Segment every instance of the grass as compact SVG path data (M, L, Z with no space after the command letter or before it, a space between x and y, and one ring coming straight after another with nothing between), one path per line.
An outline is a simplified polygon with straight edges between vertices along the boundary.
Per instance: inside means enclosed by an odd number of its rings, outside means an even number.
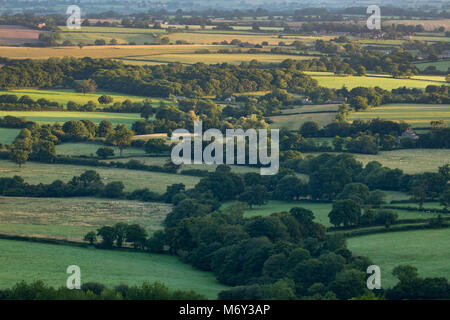
M92 156L96 157L96 152L99 148L104 147L104 145L92 143L64 143L56 146L56 151L57 155L76 156ZM146 152L142 149L130 147L123 150L123 156L128 157L134 155L144 155ZM119 147L112 146L115 152L115 156L119 156L120 152ZM126 159L125 162L129 161L129 159Z
M276 129L286 128L290 130L299 130L303 123L310 121L315 121L319 123L322 127L330 123L334 120L336 116L336 112L330 112L328 113L311 113L303 114L287 115L283 115L268 117L274 122L269 126L272 128L278 128Z
M19 96L27 95L34 100L37 100L41 98L44 98L50 101L60 103L58 104L66 105L68 101L72 101L81 104L85 104L91 101L96 102L98 109L103 106L98 103L98 98L103 95L111 96L114 100L114 102L122 102L126 100L129 100L133 102L138 102L143 101L146 97L142 97L118 93L102 91L98 91L94 93L89 93L85 94L66 89L50 90L26 89L21 89L19 90L10 90L6 92L0 92L2 94L13 94ZM151 99L155 104L159 104L162 99Z
M365 165L372 161L376 161L387 167L393 169L398 168L408 174L412 174L428 172L437 172L439 167L450 163L450 150L446 149L399 149L401 150L385 151L381 151L376 155L356 154L352 154L357 160L362 162ZM305 153L305 155L317 155L322 153ZM328 152L332 154L339 154L332 152Z
M98 124L103 120L110 120L114 125L125 124L130 128L134 122L141 119L139 114L123 113L88 112L64 111L0 111L0 117L3 117L7 115L21 118L24 117L28 120L40 123L53 123L57 122L62 123L73 120L90 120Z
M18 135L20 131L20 129L2 128L0 128L0 143L5 144L11 144Z
M216 299L219 292L228 288L217 281L211 273L197 270L181 261L174 256L122 251L91 249L76 247L6 240L0 240L0 259L3 263L0 272L0 288L12 287L15 283L24 280L30 282L36 280L41 280L50 285L58 287L65 286L68 275L65 271L70 264L80 266L82 283L91 282L99 282L111 287L123 283L130 285L140 285L145 281L153 282L157 281L165 283L172 290L180 289L185 290L193 290L206 296L210 299Z
M443 77L430 76L428 79L420 78L414 79L414 77L410 79L395 79L389 76L385 75L355 76L339 76L326 74L324 75L319 75L316 73L311 77L317 80L320 86L322 86L333 89L339 89L345 86L350 90L356 87L373 87L377 86L386 90L390 90L405 86L411 88L418 88L423 89L429 85L439 85L446 84Z
M435 66L437 70L447 72L450 67L450 60L439 60L441 61L429 62L415 63L416 67L420 70L422 71L426 69L427 67L431 66Z
M16 175L23 177L26 182L34 184L41 183L51 183L56 180L60 180L66 182L88 170L95 170L102 176L104 184L115 181L123 181L126 191L132 191L137 189L148 188L154 192L162 193L166 191L167 186L177 183L181 183L185 184L187 189L191 188L198 183L199 178L195 177L173 174L113 168L67 165L60 165L30 162L19 168L14 162L7 160L0 160L0 177L12 177Z
M170 157L131 157L133 158L119 159L113 159L112 161L121 162L127 162L130 160L136 160L141 162L147 165L156 165L163 166L166 162L170 160ZM216 169L218 165L214 164L213 165L203 164L192 164L188 165L186 164L182 164L180 170L192 170L190 169L206 170L212 172ZM246 166L230 165L232 172L242 174L252 172L257 173L261 172L259 168L250 167ZM110 161L112 160L102 160L105 161Z
M193 64L201 62L207 64L216 64L220 63L239 64L243 62L249 62L253 60L256 60L261 63L280 63L286 59L301 60L311 59L311 56L300 56L263 53L253 54L241 53L243 54L221 54L217 53L205 54L183 53L177 54L169 53L167 54L143 56L128 58L123 58L123 62L128 62L136 64L146 64L147 62L151 64L157 64L179 62L185 64Z
M315 217L314 221L323 225L326 227L331 227L332 225L329 221L328 215L332 209L332 203L318 203L306 201L290 201L292 202L273 200L269 200L265 205L259 206L253 206L253 208L245 211L243 215L247 218L257 216L270 216L272 213L288 211L295 207L301 207L310 210L314 213ZM438 216L437 214L429 213L424 213L420 211L409 211L398 209L392 210L397 213L399 220L408 219L427 219ZM393 198L399 199L399 195L395 194L390 196L390 192L385 192L387 196L386 199L388 201ZM225 208L232 204L229 202L222 207Z
M411 124L415 127L430 127L430 121L435 120L444 120L450 123L450 104L445 104L389 104L362 111L352 113L348 116L348 120L351 121L359 119L366 120L377 118L396 121L404 121Z
M86 46L81 49L75 46L67 47L29 48L31 47L2 47L2 57L6 57L12 59L37 59L41 60L53 57L61 58L66 57L72 57L81 58L85 57L98 58L108 58L115 59L127 57L131 57L174 53L193 53L198 50L202 49L217 50L225 47L223 46L199 45L122 45L108 46Z
M450 150L446 149L403 149L405 150L383 151L376 155L368 155L356 154L354 155L357 159L365 164L371 161L378 161L384 166L391 168L398 168L409 174L428 172L437 172L438 168L446 164L450 164Z
M381 269L381 282L382 288L387 288L393 286L397 282L392 273L393 268L399 265L406 264L410 264L418 268L419 274L424 277L450 277L450 228L438 230L429 230L411 231L377 234L351 238L347 240L349 249L353 252L363 256L367 256L372 260L374 264L379 265Z
M1 234L63 239L77 241L82 241L85 234L103 226L122 222L131 224L135 223L144 227L150 235L155 230L162 229L162 222L171 209L171 205L160 203L144 202L90 198L26 198L0 197L0 230Z

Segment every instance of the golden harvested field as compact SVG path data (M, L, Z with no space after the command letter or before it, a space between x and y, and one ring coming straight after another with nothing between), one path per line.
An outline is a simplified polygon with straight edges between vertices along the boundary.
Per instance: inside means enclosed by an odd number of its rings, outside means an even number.
M40 33L44 33L42 31L30 29L26 27L10 25L2 25L0 28L0 44L5 45L16 45L26 43L30 43L37 42ZM3 53L3 49L2 52Z
M328 40L332 39L332 36L323 36L319 37L311 36L282 36L282 38L275 34L251 34L227 32L220 33L217 30L215 33L201 32L192 32L174 33L168 35L171 41L174 42L178 40L183 40L189 43L202 44L211 44L217 42L227 41L229 42L236 38L244 42L248 42L254 44L260 44L264 41L267 41L271 45L276 45L282 41L289 44L297 40L312 44L316 39Z
M444 19L440 20L387 20L383 22L383 25L399 24L410 25L420 25L420 24L424 26L425 30L431 31L442 26L446 28L446 30L450 30L450 19Z

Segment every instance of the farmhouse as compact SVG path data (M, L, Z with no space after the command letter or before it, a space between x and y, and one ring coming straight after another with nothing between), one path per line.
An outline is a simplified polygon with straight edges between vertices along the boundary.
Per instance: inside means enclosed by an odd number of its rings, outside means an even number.
M419 139L415 132L410 129L409 129L402 133L402 135L398 136L396 140L398 144L399 142L400 144L401 140L409 138L410 139L415 140Z

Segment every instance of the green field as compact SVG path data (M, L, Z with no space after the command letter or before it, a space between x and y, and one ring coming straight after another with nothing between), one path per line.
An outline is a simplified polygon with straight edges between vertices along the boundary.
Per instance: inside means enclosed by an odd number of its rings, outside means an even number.
M149 234L162 228L162 222L171 209L171 205L160 203L144 202L90 198L28 198L0 197L0 234L27 236L82 241L85 234L103 226L122 222L131 224L136 223L144 227Z
M273 213L286 211L287 213L291 208L300 207L311 210L315 216L315 222L322 224L327 227L331 227L332 226L329 220L328 215L332 208L332 203L317 203L305 201L294 201L290 202L273 200L269 200L266 205L259 206L255 206L251 209L246 210L244 214L245 217L263 216L268 216ZM409 211L398 209L394 210L398 215L398 220L411 219L427 219L438 216L436 214L424 213L420 211ZM233 203L229 202L224 204L223 208L226 208ZM398 195L394 195L393 197L386 197L387 201L394 197L398 200ZM386 192L387 196L388 192Z
M410 79L395 79L385 75L351 76L342 76L330 75L327 73L324 75L319 75L316 73L311 77L317 80L320 86L323 86L328 88L339 89L345 86L350 90L356 87L379 87L386 90L390 90L405 86L411 88L419 88L423 89L429 85L440 85L445 84L445 79L441 76L427 76L428 80L421 78L414 79L414 77Z
M170 157L133 157L131 158L120 159L108 160L101 160L104 161L127 162L130 160L136 160L147 165L156 165L163 166L166 162L171 160ZM215 171L218 165L214 164L210 165L206 164L182 164L180 170L188 170L195 169L200 170ZM232 172L242 174L250 172L254 172L259 173L261 169L246 166L230 165Z
M269 117L273 122L269 127L278 129L285 128L291 130L299 130L303 123L310 121L315 121L319 123L321 127L325 126L330 123L334 120L336 116L336 112L330 112L328 113L308 113L304 114L282 115Z
M389 104L373 108L363 111L355 112L348 115L348 121L359 120L366 120L378 118L396 121L404 121L413 125L413 127L430 127L430 121L435 120L444 120L450 123L450 105L442 104Z
M130 100L133 102L139 102L145 99L145 97L136 96L118 93L102 91L98 91L94 93L88 93L84 95L83 93L76 92L73 90L65 89L49 90L27 89L22 89L18 90L11 90L4 92L0 92L2 94L13 94L19 96L27 95L34 100L44 98L50 101L59 103L60 104L66 105L68 101L72 101L81 104L85 104L90 101L96 102L98 108L103 108L98 102L98 98L103 95L107 95L113 97L114 102L122 102L126 100ZM161 99L152 99L155 105L160 103Z
M5 144L11 144L18 135L20 131L20 129L1 128L0 129L0 143Z
M432 62L427 62L415 63L416 67L420 70L422 71L426 69L427 67L431 66L435 66L437 70L443 71L447 72L450 67L450 60L442 60L438 61Z
M399 149L401 150L385 151L381 151L376 155L356 154L352 154L357 160L362 162L365 166L369 161L376 161L382 164L382 165L393 169L396 168L403 170L406 174L411 174L427 172L437 172L439 167L450 163L450 150L446 149ZM305 155L317 155L322 153L305 153ZM331 154L340 154L338 153L328 152Z
M201 62L207 64L216 64L220 63L239 64L243 62L249 62L253 60L256 60L261 63L280 63L287 59L299 60L312 59L312 56L304 56L286 55L265 53L251 54L246 53L238 54L222 54L216 53L206 54L184 53L177 54L170 53L166 54L144 56L123 58L121 59L125 62L130 62L134 64L146 64L147 62L150 64L158 64L178 62L185 64L193 64Z
M56 151L57 155L76 156L91 156L96 157L96 151L100 148L105 146L101 144L89 143L65 143L56 146ZM137 155L144 155L145 151L142 149L130 147L123 150L123 156L126 157ZM114 146L110 147L115 151L115 156L118 157L120 153L119 147ZM130 161L127 158L125 162Z
M90 120L96 123L100 123L103 120L107 120L112 121L113 125L124 124L131 128L132 124L138 120L141 119L139 114L119 113L93 112L83 112L61 111L0 111L0 118L8 115L21 118L23 117L28 120L46 124L47 123L53 123L57 122L62 123L74 120Z
M438 230L429 230L411 231L377 234L351 238L347 240L349 249L359 255L367 256L372 260L374 264L379 265L381 269L381 284L384 289L395 285L396 279L391 273L394 267L403 264L410 264L418 268L420 276L450 277L450 228Z
M84 166L47 164L43 163L29 162L20 168L14 162L7 160L0 160L0 177L12 177L16 175L23 177L26 182L34 184L43 183L51 183L56 180L60 180L66 182L88 170L95 170L100 174L105 184L114 181L123 181L126 191L132 191L137 189L148 188L154 192L161 193L165 192L167 186L177 183L181 183L185 184L187 189L193 187L200 179L196 177L164 173L122 169Z
M211 273L200 271L188 265L183 263L174 256L122 251L92 249L68 246L25 242L20 241L0 240L0 260L2 264L0 270L0 288L12 287L15 283L24 280L30 282L36 280L41 280L50 285L58 287L65 286L68 275L65 270L71 265L80 266L82 283L91 282L99 282L111 287L123 283L130 285L140 285L145 281L153 282L157 281L165 283L172 290L180 289L187 290L192 290L205 295L210 299L216 299L219 292L228 288L217 281Z

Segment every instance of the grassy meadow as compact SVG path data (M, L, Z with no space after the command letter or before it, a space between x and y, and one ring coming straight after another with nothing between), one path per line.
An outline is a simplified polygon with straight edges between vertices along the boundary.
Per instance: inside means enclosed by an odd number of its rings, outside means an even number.
M0 128L0 143L3 144L11 144L18 135L20 131L20 129L2 128Z
M166 216L171 211L171 205L160 203L144 202L90 198L32 198L0 197L0 234L27 236L43 238L52 238L76 241L83 241L84 234L106 225L111 225L121 222L131 224L137 223L146 229L149 234L156 230L162 229L162 224Z
M217 281L211 273L197 270L181 261L174 256L112 250L105 250L27 242L6 240L0 240L0 259L3 265L0 269L0 288L10 287L22 280L29 282L36 280L41 280L50 285L58 287L65 286L68 275L65 270L71 265L78 265L81 270L81 277L82 283L91 282L99 282L111 287L124 283L128 285L141 285L145 280L152 283L157 281L165 283L172 290L182 289L187 290L193 290L206 296L210 299L216 299L219 292L228 288Z
M43 90L33 89L20 89L16 90L9 90L5 92L1 92L1 94L13 94L19 97L26 95L35 100L43 98L53 102L58 102L59 104L66 105L68 101L72 101L81 104L85 104L90 101L96 102L98 108L103 107L98 102L98 98L103 95L111 96L114 100L113 102L122 102L126 100L129 100L133 102L139 102L145 99L145 97L136 96L119 93L110 92L102 91L98 91L94 93L87 93L85 94L68 89ZM162 99L151 99L155 104L159 103Z
M92 156L96 157L96 151L100 148L105 146L101 144L91 143L64 143L56 146L56 155L75 156ZM137 155L144 155L145 151L142 149L130 147L123 150L123 156L126 157ZM120 154L119 148L115 146L111 146L115 153L115 155L117 158ZM129 159L126 159L125 162L129 161Z
M23 117L28 120L37 122L42 124L55 123L57 122L62 123L73 120L90 120L98 124L103 120L110 120L114 125L125 124L130 128L134 122L141 119L139 114L117 113L93 112L60 111L0 111L0 118L8 115L21 118Z
M67 165L58 165L33 162L28 162L19 169L18 165L8 160L0 160L0 177L12 177L16 175L23 177L25 181L32 184L45 183L51 183L56 180L60 180L66 182L88 170L95 170L100 174L105 184L114 181L123 181L126 191L134 191L132 190L147 188L154 192L161 193L165 192L167 186L177 183L181 183L185 184L187 189L191 188L198 183L199 178L195 177L173 174L113 168Z
M416 267L421 276L436 277L450 277L450 266L448 262L450 261L450 229L445 229L429 230L409 231L377 234L351 238L347 240L349 249L358 255L367 256L372 260L374 264L379 265L381 269L381 282L382 288L387 288L393 286L397 281L392 274L393 268L399 265L406 264L410 264Z
M445 79L441 76L429 76L417 78L413 77L410 79L395 79L387 75L378 75L356 76L345 76L331 75L328 73L321 75L317 73L311 74L312 78L316 79L320 86L335 89L339 89L345 86L348 90L358 87L379 87L386 90L390 90L405 86L411 88L418 88L423 89L429 85L440 85L445 84Z
M406 174L411 174L427 172L437 172L439 167L450 163L450 150L446 149L399 149L401 150L385 151L381 151L376 155L356 154L352 154L356 159L365 165L372 161L376 161L382 164L382 165L393 169L396 168L403 170ZM304 155L317 155L321 153L304 153ZM332 154L339 154L332 152L328 152Z
M246 210L244 214L245 217L264 216L269 216L271 213L288 211L295 207L301 207L310 210L314 213L315 217L314 221L323 225L326 227L331 227L332 225L329 221L328 215L332 209L332 203L318 203L306 201L293 201L289 202L285 201L269 200L265 205L259 206L253 206L253 208ZM438 216L436 214L424 213L420 211L409 211L398 209L392 210L397 213L399 220L408 219L427 219ZM225 208L232 203L228 203L223 206ZM397 195L393 196L397 198Z
M336 116L336 112L331 112L327 113L311 113L287 115L282 115L269 117L273 122L269 127L278 129L285 128L291 130L299 130L303 123L310 121L315 121L319 123L321 127L325 126L330 123L334 120Z
M450 60L440 60L438 61L429 62L425 62L415 63L415 64L418 69L422 71L426 69L427 67L431 66L435 66L437 70L442 71L448 71L448 70L450 67Z
M359 120L366 120L378 118L396 121L404 121L411 124L414 127L430 127L430 121L435 120L444 120L450 123L450 105L442 104L388 104L366 110L352 113L347 117L348 121Z

